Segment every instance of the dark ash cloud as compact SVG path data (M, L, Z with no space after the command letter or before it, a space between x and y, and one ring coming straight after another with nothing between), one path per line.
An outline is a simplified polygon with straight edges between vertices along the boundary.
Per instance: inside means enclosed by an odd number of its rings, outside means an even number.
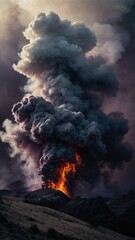
M94 183L93 187L101 181L101 177L104 185L109 182L103 170L106 166L112 170L122 168L123 164L131 159L132 154L132 150L129 144L124 142L124 137L129 131L128 122L120 112L113 112L109 114L102 113L102 97L115 96L118 90L119 84L117 79L112 69L101 56L96 57L86 54L93 49L96 44L96 39L94 34L82 23L72 23L67 20L61 20L58 15L52 12L48 15L41 13L30 24L24 34L29 41L29 43L23 47L18 64L13 66L15 70L29 78L27 86L25 86L26 95L21 101L14 105L12 112L16 123L12 123L7 119L4 124L5 132L1 133L2 142L8 142L12 148L11 156L20 155L21 159L27 161L28 169L34 171L39 166L43 179L47 185L50 180L57 182L57 175L52 173L57 173L57 169L62 166L63 162L75 163L76 159L75 155L76 151L81 156L82 162L82 166L77 173L76 176L72 176L72 182L69 190L74 194L77 181L85 181L91 184ZM96 174L91 174L91 165Z

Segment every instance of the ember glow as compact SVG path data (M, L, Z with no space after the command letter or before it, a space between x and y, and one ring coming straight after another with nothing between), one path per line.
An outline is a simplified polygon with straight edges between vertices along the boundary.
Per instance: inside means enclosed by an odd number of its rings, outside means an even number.
M59 178L58 178L56 183L52 180L53 181L49 180L48 183L48 188L52 188L53 189L62 191L64 193L70 197L72 197L71 192L69 192L68 187L67 187L69 183L68 184L68 179L69 175L72 177L74 177L78 169L81 164L81 159L79 155L77 153L76 156L76 164L70 163L63 161L63 163L61 167L57 169L57 173L54 173L54 175L60 175L59 176ZM54 178L54 177L53 175L53 180Z

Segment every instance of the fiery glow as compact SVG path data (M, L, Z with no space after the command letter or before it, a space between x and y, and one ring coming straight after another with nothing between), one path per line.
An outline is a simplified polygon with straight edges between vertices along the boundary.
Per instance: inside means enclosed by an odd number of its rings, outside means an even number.
M67 187L68 183L68 179L67 179L69 175L74 176L78 168L78 167L81 163L81 159L79 155L77 153L76 155L76 164L72 163L64 162L62 166L60 166L62 167L57 169L57 172L59 175L60 176L58 181L59 182L55 183L54 182L50 180L48 184L48 188L52 188L56 190L60 190L61 191L67 195L70 196L70 194Z

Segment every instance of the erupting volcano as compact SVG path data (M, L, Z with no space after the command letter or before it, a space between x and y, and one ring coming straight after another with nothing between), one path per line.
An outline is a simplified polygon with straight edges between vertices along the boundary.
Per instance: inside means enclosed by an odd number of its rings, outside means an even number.
M115 96L119 87L118 81L112 69L101 56L92 56L91 50L96 46L96 38L93 32L82 23L77 22L73 23L65 19L61 20L58 15L52 12L48 15L41 13L30 23L29 27L25 30L24 35L29 42L22 50L20 54L20 60L16 66L14 63L14 69L28 78L27 84L24 89L25 93L24 99L13 106L12 113L16 122L14 123L6 119L4 123L5 132L1 133L2 141L10 143L11 149L11 157L17 156L20 161L26 180L33 179L33 181L38 178L36 175L39 169L43 181L46 187L60 190L70 196L79 195L80 197L83 193L79 186L85 185L85 191L95 188L100 182L105 187L112 184L108 169L112 172L116 169L122 167L124 162L129 161L132 155L132 150L129 144L124 142L124 136L129 131L128 123L121 112L113 112L109 114L105 114L102 109L102 102L111 96Z
M72 192L71 188L69 191L70 186L70 182L72 177L75 177L77 170L81 164L81 160L79 155L77 153L76 156L76 164L72 163L65 162L63 159L63 163L61 167L57 169L57 171L53 174L52 175L56 176L56 181L57 182L53 182L53 180L48 179L48 185L46 187L61 191L70 197L72 197L71 192ZM57 177L58 174L59 177Z

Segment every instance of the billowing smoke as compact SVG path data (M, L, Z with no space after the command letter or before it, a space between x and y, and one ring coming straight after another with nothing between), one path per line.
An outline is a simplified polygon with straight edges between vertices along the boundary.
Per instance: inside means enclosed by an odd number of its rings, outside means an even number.
M6 117L11 118L11 109L14 103L19 100L22 95L21 88L24 84L24 78L16 74L11 65L18 60L17 52L21 49L23 40L20 33L25 29L23 25L19 18L20 14L25 12L21 8L14 3L9 0L0 0L0 90L0 128L2 131L2 124ZM9 157L7 152L8 146L0 142L0 188L9 183L19 178L23 178L23 176L20 165L15 158L13 162Z
M130 43L130 39L131 35L130 36L129 28L125 28L125 24L124 26L123 21L124 17L129 14L129 19L131 16L130 12L134 4L134 0L74 0L65 0L63 6L63 0L35 0L33 3L33 0L28 0L27 3L23 0L19 0L19 5L29 12L30 19L34 17L37 12L42 12L44 8L46 12L54 11L63 18L69 18L73 21L80 21L84 22L89 26L90 26L95 33L97 38L97 43L96 47L93 51L93 54L102 56L106 59L109 64L115 64L122 57L125 50ZM24 18L28 21L26 17Z
M26 162L28 169L39 168L46 186L48 187L51 181L56 185L59 180L59 170L66 164L77 165L77 159L76 155L80 155L81 163L74 175L69 171L68 177L67 186L69 194L81 194L78 189L78 185L83 182L90 184L94 188L101 180L103 185L112 183L109 177L109 172L122 168L123 164L131 159L132 154L132 150L129 144L124 142L124 137L129 131L128 122L121 112L112 112L106 115L102 110L102 103L104 99L116 95L119 87L118 81L112 69L101 56L94 57L90 52L96 45L96 38L92 31L82 23L77 22L73 23L65 19L61 20L58 15L52 12L48 15L41 13L30 23L29 27L25 30L24 34L29 43L23 47L18 64L14 65L14 69L28 78L28 82L25 88L26 94L22 100L13 106L12 113L16 123L6 120L4 124L5 132L1 133L2 142L8 142L11 147L11 156L19 156L21 160Z
M134 5L128 14L125 15L122 22L121 23L122 27L123 27L128 31L130 38L129 44L124 53L122 57L115 66L114 68L120 82L120 90L116 98L108 104L107 109L108 112L109 110L109 106L110 104L113 110L118 108L119 107L123 111L125 116L129 119L129 122L130 130L126 138L126 139L132 143L133 149L135 149L135 142L134 138L135 134L135 118L134 111L135 89L135 80L134 82L135 74L134 64L135 60L135 45L134 41L135 35L135 3L134 1ZM125 167L124 171L119 172L121 171L116 172L115 176L114 176L116 181L118 182L122 189L130 189L135 187L134 183L135 183L134 173L135 171L135 155L133 155L132 161L127 165Z

